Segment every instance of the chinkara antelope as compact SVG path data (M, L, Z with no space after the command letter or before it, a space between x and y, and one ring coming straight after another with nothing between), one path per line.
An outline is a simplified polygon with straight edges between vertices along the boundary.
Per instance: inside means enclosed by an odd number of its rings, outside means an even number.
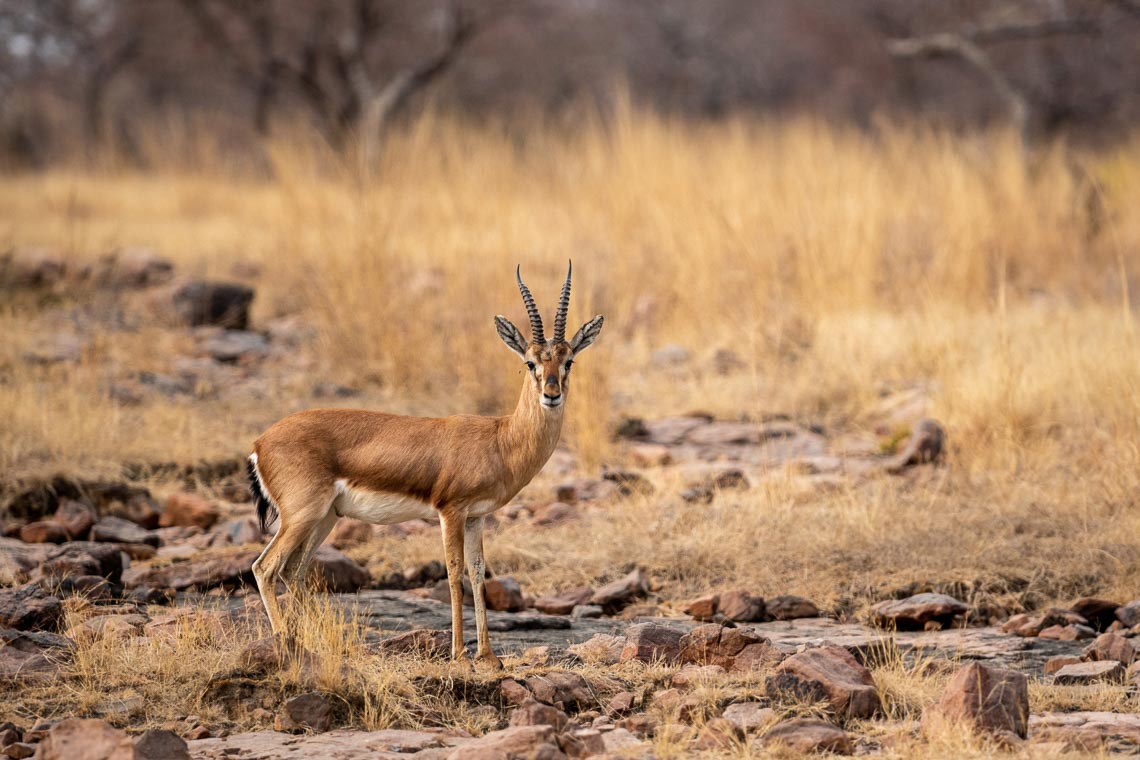
M443 418L424 418L361 410L317 409L293 414L277 422L255 441L248 469L263 531L277 513L279 529L252 567L274 634L288 631L274 591L278 577L293 585L302 580L310 559L340 517L351 517L373 523L390 524L418 518L440 520L451 600L453 660L467 662L462 632L462 574L465 563L474 596L477 637L477 663L501 667L489 641L484 593L483 517L502 507L529 482L550 457L560 436L572 362L597 339L604 321L600 314L587 322L567 342L565 329L571 289L571 273L567 274L555 316L553 338L547 339L538 309L517 268L515 277L531 323L531 341L527 341L517 327L501 315L494 318L498 336L527 366L521 394L513 414L500 417L460 415Z

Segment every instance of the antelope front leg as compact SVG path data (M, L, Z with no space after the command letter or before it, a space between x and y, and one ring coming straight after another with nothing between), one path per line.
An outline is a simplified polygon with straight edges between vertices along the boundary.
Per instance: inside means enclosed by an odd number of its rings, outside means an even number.
M452 621L452 660L471 669L471 664L465 649L463 635L463 588L462 584L464 557L464 517L445 510L441 510L441 527L443 535L446 568L451 599Z
M476 662L497 669L503 668L501 662L491 647L487 625L486 604L484 595L485 565L483 550L483 517L471 517L465 523L465 552L467 571L472 586L478 642Z

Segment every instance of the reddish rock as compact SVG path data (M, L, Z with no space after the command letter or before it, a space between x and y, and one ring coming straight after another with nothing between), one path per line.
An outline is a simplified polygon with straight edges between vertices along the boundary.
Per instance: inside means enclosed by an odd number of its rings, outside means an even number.
M341 518L335 525L326 543L341 551L346 549L364 545L371 541L373 537L373 526L363 521L350 518Z
M602 733L595 729L576 729L558 736L559 747L565 752L568 757L591 757L604 754L606 749Z
M1117 608L1115 615L1117 619L1127 628L1131 628L1140 624L1140 600L1136 600L1127 603Z
M717 611L719 599L718 595L706 595L686 603L683 608L684 612L699 621L708 621L712 620Z
M49 543L54 544L66 542L69 538L66 528L62 525L54 521L39 521L26 524L19 529L19 538L26 543L39 544Z
M978 730L992 733L1009 732L1024 739L1027 733L1029 711L1028 680L1023 674L1010 670L989 667L973 661L962 667L946 687L937 706L930 710L930 715L923 715L923 724L945 720L954 723L966 723Z
M565 712L549 705L543 704L532 699L517 707L512 713L509 722L509 726L529 726L544 725L551 726L557 731L561 732L569 722L569 717Z
M517 612L525 609L525 600L520 586L516 580L509 576L496 576L485 581L484 588L484 595L487 607L492 610L508 612Z
M133 760L135 756L134 746L127 734L99 719L81 719L73 718L61 721L50 728L37 749L36 756L38 760Z
M1071 655L1058 655L1049 658L1043 666L1044 675L1050 675L1054 674L1067 665L1076 664L1082 662L1081 658Z
M1112 683L1123 683L1126 676L1126 669L1119 661L1102 660L1100 661L1084 662L1062 666L1054 675L1054 682L1058 684L1087 684L1103 682Z
M353 593L368 585L371 580L368 571L346 555L331 546L320 546L314 554L309 576L315 577L318 587L332 593Z
M123 582L126 587L148 586L152 588L171 588L179 591L194 588L204 590L220 586L254 585L252 574L252 562L260 555L261 549L202 552L192 561L159 566L133 565L123 573Z
M693 629L682 637L680 659L684 662L717 665L734 672L745 672L766 667L779 662L784 657L768 640L749 628L729 628L716 624L706 624Z
M820 613L815 604L802 597L790 595L784 595L767 600L766 605L766 613L769 618L776 620L788 620L819 617Z
M782 662L768 682L768 690L775 694L790 694L798 698L822 697L828 701L837 714L845 718L870 718L881 710L881 702L870 671L862 665L843 647L826 645L795 654Z
M462 744L446 757L450 760L559 760L566 757L559 746L555 729L547 724L538 726L517 726L489 733L475 741Z
M277 715L275 721L276 730L289 732L310 731L321 733L330 730L332 719L332 708L327 698L318 693L312 692L294 697L286 701Z
M197 527L206 530L213 526L219 517L218 507L213 503L197 494L181 492L172 493L167 499L165 509L159 519L159 527Z
M637 660L643 662L658 662L673 663L680 657L682 636L681 632L658 623L648 622L630 626L626 632L626 642L621 654L621 661Z
M597 701L585 679L577 673L553 671L526 679L526 686L537 701L569 711L579 710L591 705L596 705Z
M187 743L184 739L171 731L160 729L150 729L133 739L135 760L190 760L190 756Z
M775 710L758 702L744 702L730 705L725 708L722 717L737 726L741 731L748 733L756 731L776 722L778 714Z
M130 521L116 516L106 515L94 524L91 530L92 541L110 543L131 543L148 544L152 546L158 546L161 540L150 531L142 528Z
M631 602L646 595L649 589L649 582L642 570L638 568L619 580L609 583L597 590L589 600L591 604L603 607L607 614L614 614Z
M62 666L68 663L74 650L74 642L67 637L48 632L18 631L7 628L0 628L0 682L9 680L26 682L34 680L45 680L56 677Z
M578 511L569 504L557 501L534 509L534 516L531 523L536 526L546 526L559 524L578 517Z
M37 584L31 583L20 587L0 589L0 628L48 630L53 630L57 628L63 612L62 604L58 598L47 593Z
M39 568L39 576L50 583L58 583L73 576L100 576L115 584L122 582L123 561L119 546L83 541L72 541L57 548L53 548Z
M504 702L508 704L517 706L533 700L533 696L529 690L515 679L511 678L503 678L499 684L499 692Z
M1056 608L1051 608L1032 614L1022 614L1014 615L1002 625L1002 631L1024 637L1036 637L1044 630L1053 626L1067 626L1071 624L1087 625L1088 620L1073 612Z
M1135 649L1130 640L1114 632L1108 632L1100 635L1083 653L1084 659L1092 661L1117 661L1126 667L1132 664L1135 658Z
M1054 625L1040 631L1038 638L1050 640L1069 641L1073 641L1090 638L1096 635L1092 628L1081 625L1071 624L1066 626Z
M736 724L723 718L714 718L706 723L700 731L694 745L695 749L704 751L729 750L739 747L743 739L743 732Z
M632 692L626 691L622 691L613 696L606 706L605 710L605 714L612 717L625 714L632 710L635 702L635 696Z
M621 656L625 646L626 641L624 637L605 634L596 634L590 639L580 644L568 646L568 651L588 661L596 661L608 664L615 664L621 660Z
M451 632L443 630L425 630L410 631L393 636L379 643L378 648L382 651L395 654L413 654L429 658L439 658L449 656L451 647Z
M846 732L835 725L814 719L801 718L785 721L776 725L764 735L763 742L765 747L783 746L795 753L828 753L848 755L853 753L853 745Z
M1118 602L1092 597L1080 597L1071 606L1071 610L1077 614L1085 618L1094 629L1102 631L1107 629L1116 619L1116 610L1122 605Z
M958 600L944 594L928 593L921 593L901 600L892 600L879 603L872 608L872 619L875 624L886 627L892 627L902 630L922 630L929 622L938 622L945 626L950 624L955 616L964 614L968 609L966 605Z
M593 597L595 592L592 587L584 586L570 589L536 599L533 606L541 612L548 614L563 615L571 613L575 606L583 605Z
M151 305L167 322L191 326L215 325L231 330L246 330L249 324L249 308L255 295L252 288L236 283L196 280L186 280L151 296Z
M743 590L733 590L719 595L718 612L722 614L726 619L737 622L759 622L764 620L766 615L766 606L765 601L762 597L754 596Z

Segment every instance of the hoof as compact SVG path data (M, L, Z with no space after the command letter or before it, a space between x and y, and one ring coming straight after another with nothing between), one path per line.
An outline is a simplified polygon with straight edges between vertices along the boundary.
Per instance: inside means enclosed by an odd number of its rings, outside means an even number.
M482 669L497 670L503 670L503 665L500 659L492 651L484 654L480 654L475 657L475 665Z
M465 652L461 654L453 654L451 660L451 666L455 669L467 673L474 672L474 667L471 660Z

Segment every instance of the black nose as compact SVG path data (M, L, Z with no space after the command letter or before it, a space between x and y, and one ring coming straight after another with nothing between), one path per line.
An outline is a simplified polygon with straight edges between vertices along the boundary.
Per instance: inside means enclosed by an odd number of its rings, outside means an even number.
M556 399L561 396L561 392L557 382L557 378L552 376L547 378L543 392L545 397L551 399Z

